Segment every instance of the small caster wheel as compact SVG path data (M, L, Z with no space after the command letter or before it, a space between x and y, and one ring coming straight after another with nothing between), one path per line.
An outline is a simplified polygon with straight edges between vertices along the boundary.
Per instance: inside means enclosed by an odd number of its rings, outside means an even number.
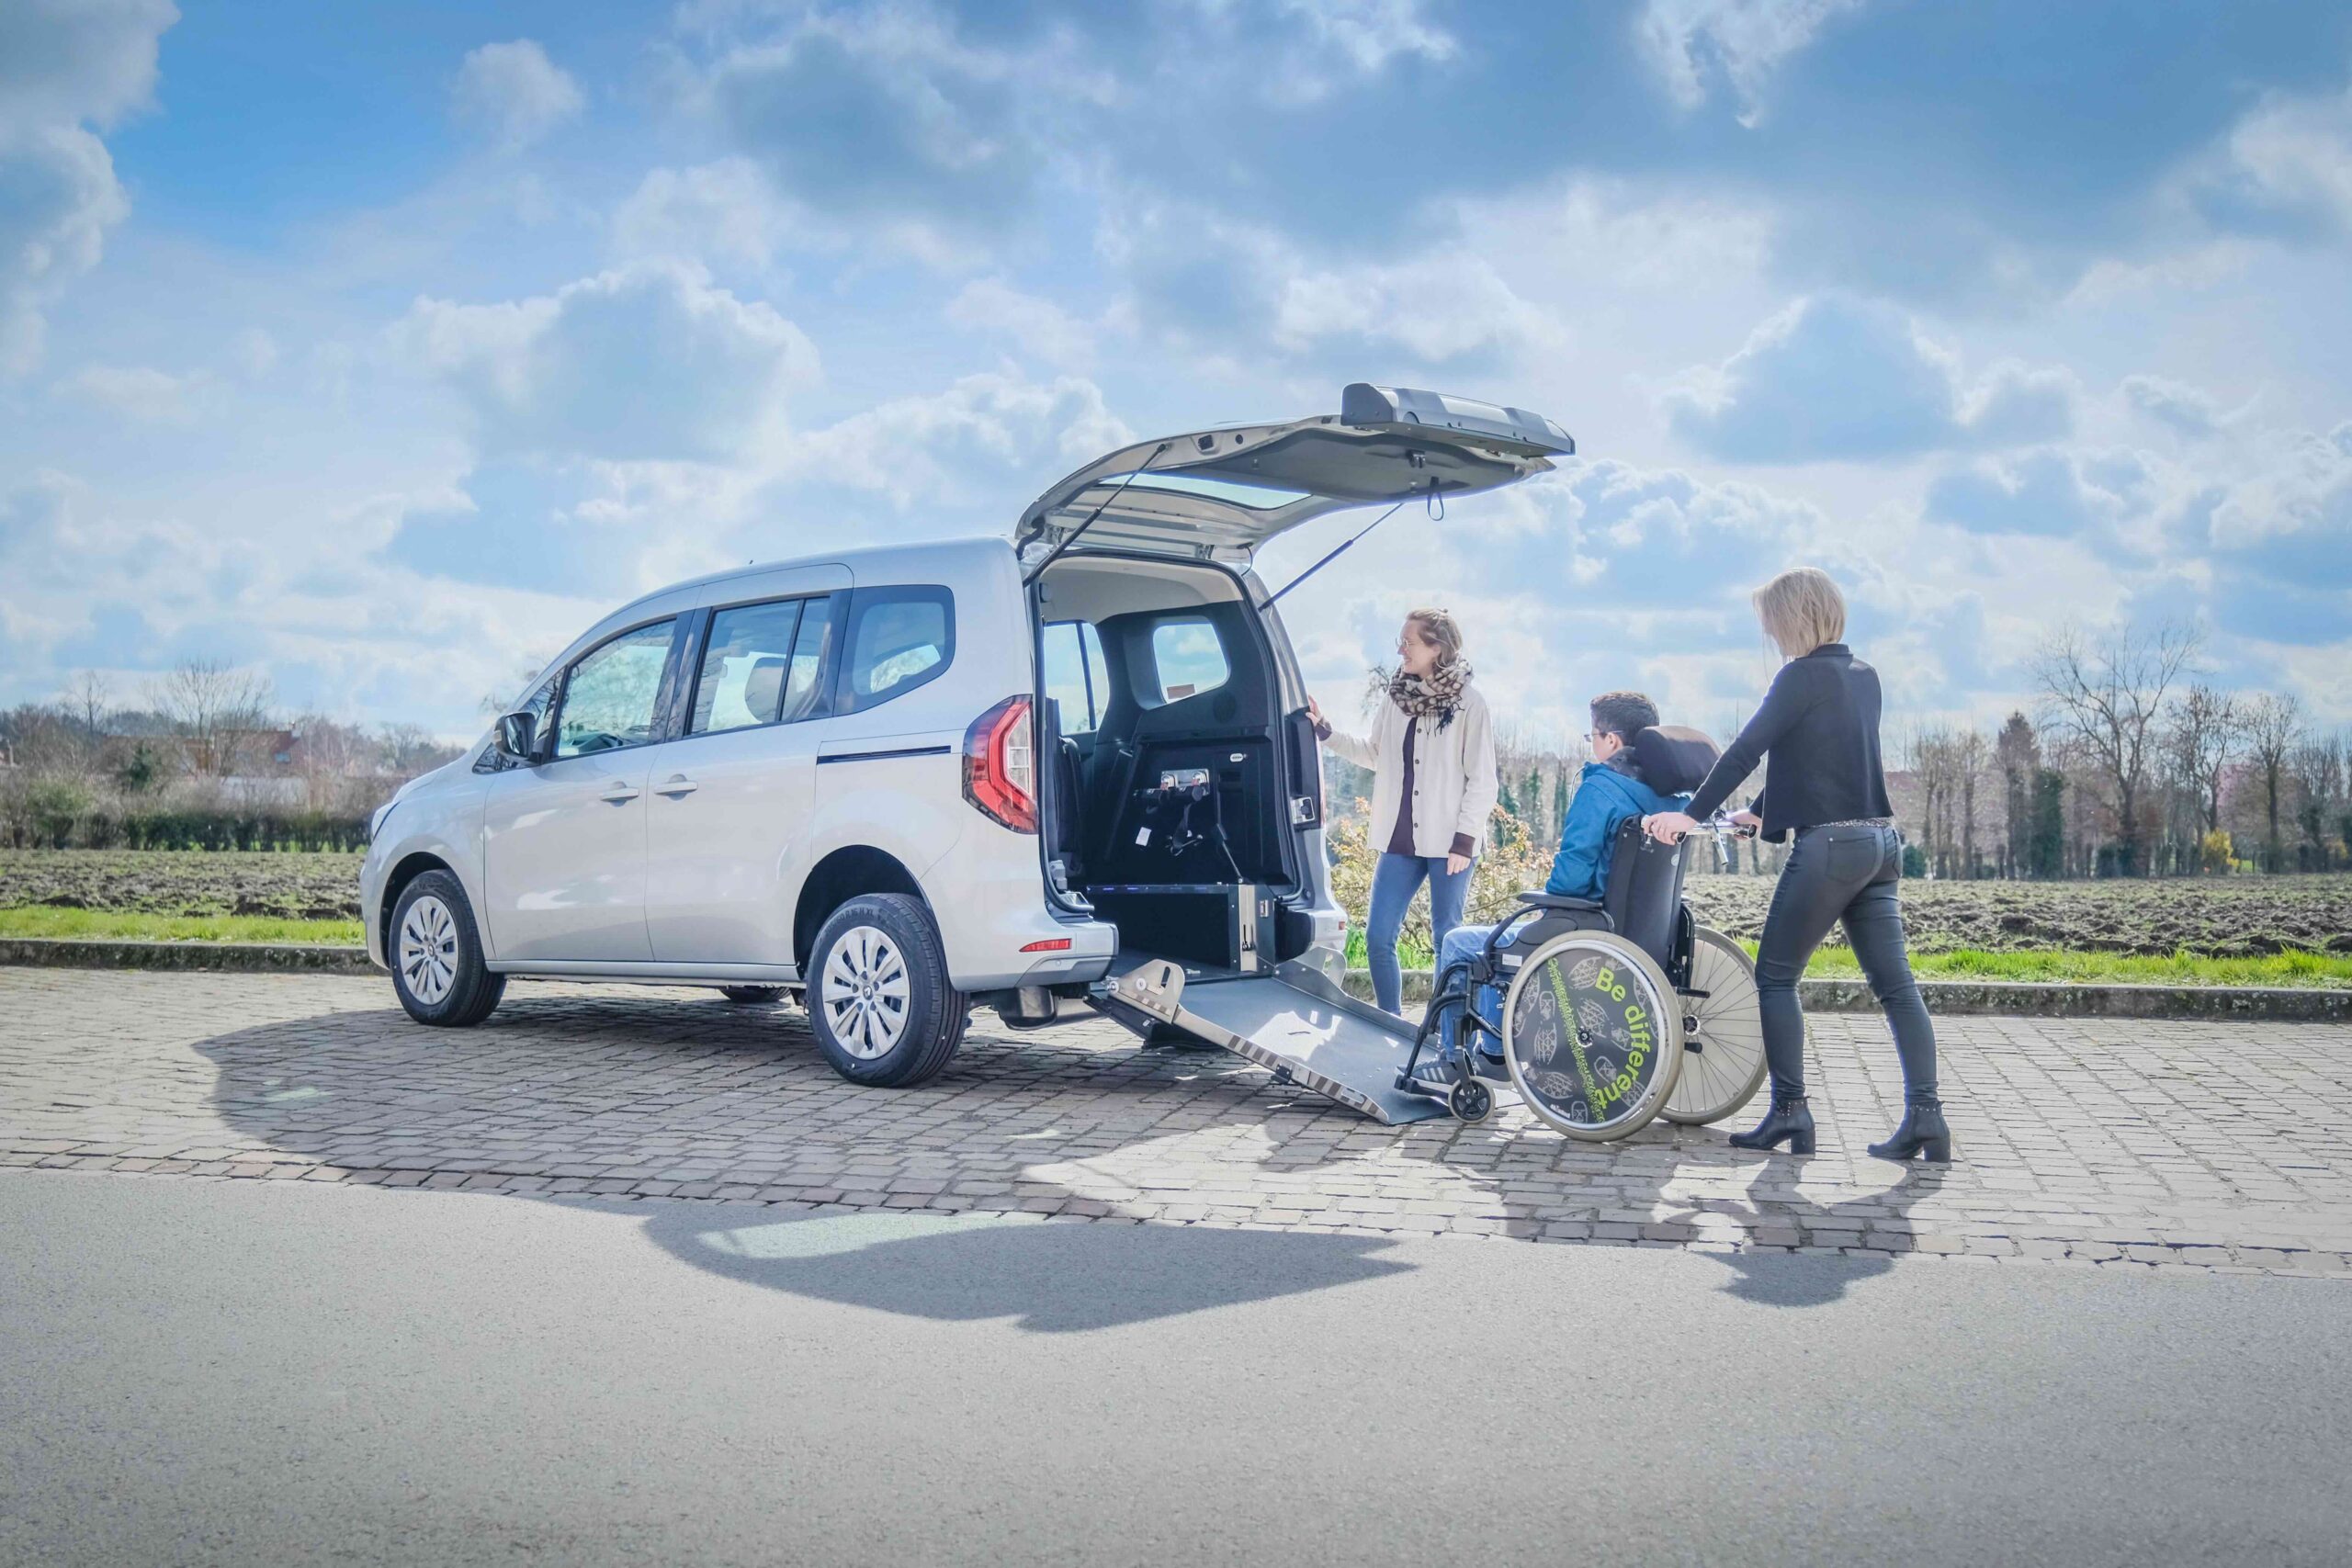
M1493 1110L1493 1095L1486 1085L1474 1079L1464 1079L1454 1086L1449 1096L1449 1105L1454 1116L1465 1122L1475 1123L1484 1121Z

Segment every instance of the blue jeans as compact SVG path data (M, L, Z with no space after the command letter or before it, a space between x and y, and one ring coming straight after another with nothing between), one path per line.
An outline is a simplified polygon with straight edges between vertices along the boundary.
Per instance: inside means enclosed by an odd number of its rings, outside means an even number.
M1446 873L1446 857L1427 858L1383 852L1374 869L1367 922L1367 957L1378 1007L1402 1016L1401 978L1396 945L1403 920L1413 898L1425 878L1430 886L1433 938L1440 945L1459 922L1476 861L1457 875Z
M1440 943L1435 981L1440 992L1446 988L1450 972L1466 965L1480 955L1496 927L1491 925L1457 925ZM1450 1060L1462 1047L1462 1003L1445 1007L1439 1019L1442 1055ZM1497 985L1476 986L1468 1000L1479 1016L1499 1028L1503 990ZM1482 1041L1482 1046L1491 1046L1493 1054L1500 1055L1499 1035ZM1500 947L1507 950L1511 944L1506 941Z

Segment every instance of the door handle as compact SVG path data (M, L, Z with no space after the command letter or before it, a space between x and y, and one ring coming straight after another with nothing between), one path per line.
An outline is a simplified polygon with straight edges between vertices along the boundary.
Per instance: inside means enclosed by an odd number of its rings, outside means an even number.
M609 782L600 799L610 803L620 804L638 798L641 791L624 781Z
M694 792L699 787L696 784L682 774L673 774L666 783L655 788L655 794L677 799Z

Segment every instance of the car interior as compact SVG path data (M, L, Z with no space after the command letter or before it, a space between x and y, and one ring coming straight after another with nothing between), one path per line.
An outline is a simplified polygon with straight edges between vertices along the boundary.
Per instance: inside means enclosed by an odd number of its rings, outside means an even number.
M1297 891L1287 779L1304 778L1298 792L1319 799L1316 756L1304 719L1281 713L1274 666L1257 616L1232 576L1213 568L1136 558L1092 557L1057 561L1039 582L1045 697L1039 728L1042 819L1053 883L1121 925L1122 947L1214 968L1229 958L1215 912L1235 886L1264 890L1278 901Z

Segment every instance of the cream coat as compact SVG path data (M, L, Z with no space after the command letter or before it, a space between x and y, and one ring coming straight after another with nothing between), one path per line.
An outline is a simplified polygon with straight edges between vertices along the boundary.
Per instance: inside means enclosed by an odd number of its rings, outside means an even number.
M1498 776L1490 715L1482 695L1473 683L1465 687L1453 720L1442 728L1435 716L1412 720L1384 694L1379 700L1369 737L1351 736L1333 728L1325 743L1338 754L1374 773L1369 842L1375 853L1386 849L1397 818L1403 771L1403 748L1408 724L1419 725L1414 743L1416 799L1413 815L1413 840L1417 854L1430 859L1450 854L1456 833L1468 836L1475 854L1483 848L1488 819L1498 798Z

